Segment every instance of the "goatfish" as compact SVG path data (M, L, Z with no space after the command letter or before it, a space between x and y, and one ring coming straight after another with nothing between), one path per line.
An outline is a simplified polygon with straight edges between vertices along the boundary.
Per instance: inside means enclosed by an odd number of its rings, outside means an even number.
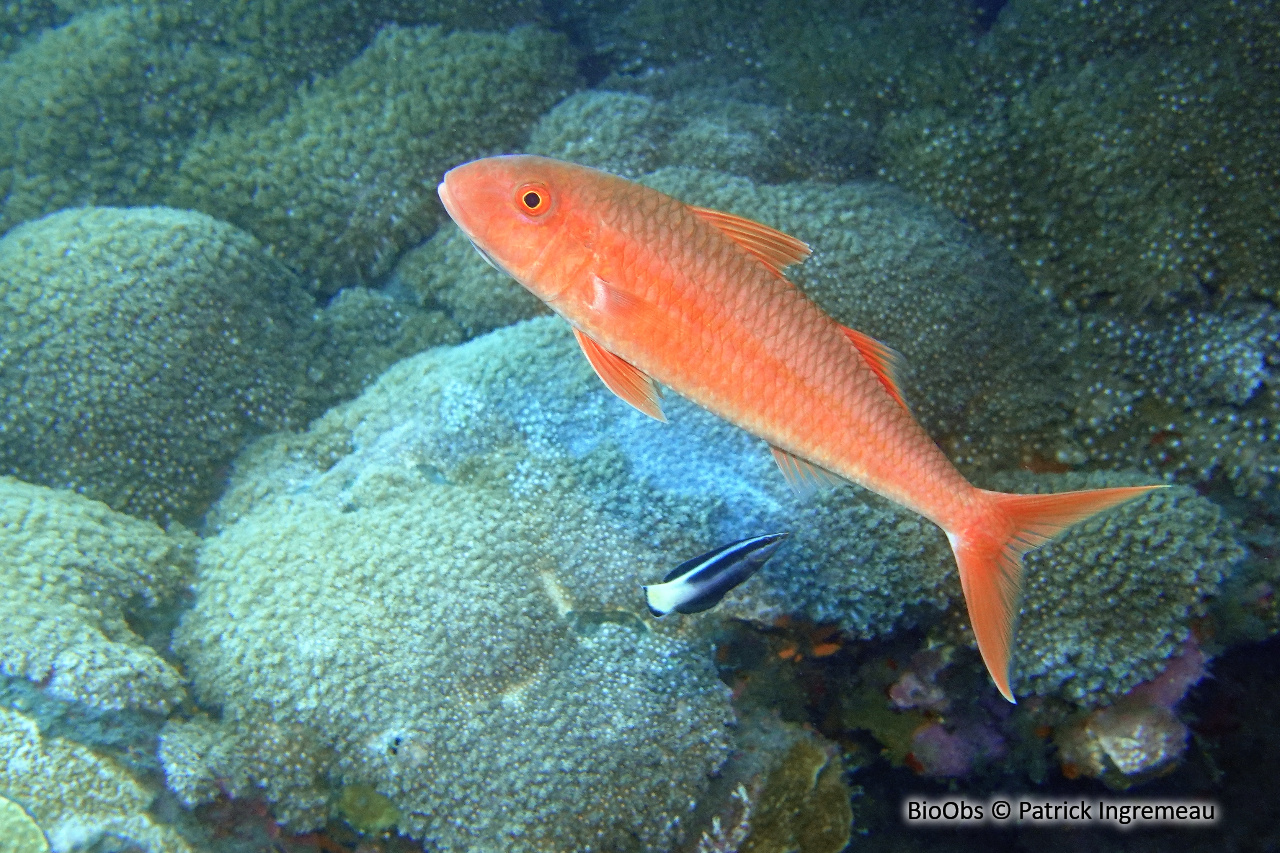
M780 468L794 486L838 479L857 483L929 519L944 531L952 548L979 652L1000 694L1013 703L1008 670L1025 553L1086 518L1160 487L1139 486L1039 495L1006 494L982 489L969 483L909 412L898 382L900 355L880 341L836 322L783 275L784 268L807 259L812 249L803 241L746 218L686 204L663 193L598 170L537 156L515 155L479 159L449 170L437 190L447 212L482 254L568 321L587 359L609 389L643 413L664 421L658 383L767 442Z
M642 586L650 612L659 618L673 611L685 614L691 614L708 610L720 602L727 593L745 581L761 568L776 551L789 534L781 533L752 537L728 544L683 562L666 575L662 583Z

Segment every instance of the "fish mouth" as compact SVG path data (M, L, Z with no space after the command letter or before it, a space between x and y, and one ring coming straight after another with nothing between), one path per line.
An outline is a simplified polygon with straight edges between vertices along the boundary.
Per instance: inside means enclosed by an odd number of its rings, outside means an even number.
M497 271L505 275L510 275L507 271L499 265L489 253L481 247L462 224L454 197L448 184L448 172L438 185L437 192L448 214L463 232L475 250L487 264Z
M438 183L437 192L447 212L456 222L457 218L455 202L448 187L446 174L445 179Z
M468 238L472 246L485 262L495 270L505 275L510 275L507 271L498 264L488 252L487 252L473 239Z

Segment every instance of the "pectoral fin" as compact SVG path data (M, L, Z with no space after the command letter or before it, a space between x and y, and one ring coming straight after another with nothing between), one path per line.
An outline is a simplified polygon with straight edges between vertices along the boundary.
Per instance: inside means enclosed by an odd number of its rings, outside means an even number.
M606 386L618 396L646 415L662 422L666 421L660 402L660 396L656 383L647 375L617 355L605 349L587 335L575 328L574 334L587 359Z

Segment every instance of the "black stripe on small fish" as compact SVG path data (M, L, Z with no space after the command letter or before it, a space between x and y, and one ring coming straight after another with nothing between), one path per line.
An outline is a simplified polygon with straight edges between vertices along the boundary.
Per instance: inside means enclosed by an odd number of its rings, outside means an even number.
M789 534L781 533L748 538L726 545L682 563L666 575L662 584L644 587L650 612L658 617L672 611L688 614L707 610L719 603L725 594L746 580L763 566ZM661 605L671 604L668 610L653 606L656 597Z

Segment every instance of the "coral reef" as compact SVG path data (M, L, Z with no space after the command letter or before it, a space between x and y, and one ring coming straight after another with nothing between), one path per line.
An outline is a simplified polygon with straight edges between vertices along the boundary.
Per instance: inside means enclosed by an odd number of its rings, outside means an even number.
M309 286L325 294L385 274L401 252L431 232L441 219L434 189L444 169L479 154L498 152L520 139L534 119L573 84L573 67L562 39L526 26L506 35L446 31L435 26L413 28L386 27L357 58L332 75L301 89L283 114L264 123L241 122L200 135L186 151L166 198L172 204L203 210L245 228L302 269Z
M685 200L758 218L811 242L816 253L788 275L839 321L879 338L903 353L908 367L903 384L914 413L959 466L971 475L1016 467L1056 471L1091 465L1124 470L1142 469L1197 485L1224 478L1239 495L1260 496L1280 483L1280 400L1274 376L1280 361L1280 312L1267 306L1247 305L1128 318L1100 313L1065 315L1035 297L1001 252L942 215L914 205L881 185L858 183L837 187L753 185L742 179L670 169L644 179Z
M739 749L713 785L729 794L710 799L719 812L712 814L692 853L766 853L783 850L799 853L839 853L850 841L853 818L850 802L856 794L845 781L838 747L813 732L770 716L752 716L739 723Z
M883 173L946 207L1012 247L1033 282L1065 300L1086 304L1112 301L1128 308L1202 306L1225 295L1251 294L1276 301L1280 251L1274 238L1280 217L1270 199L1277 181L1277 147L1272 127L1280 53L1280 19L1273 4L1222 2L1114 6L1014 0L1004 9L983 62L974 70L975 94L958 109L918 109L887 122L882 139Z
M264 790L279 817L297 829L319 824L335 791L364 784L388 799L403 816L398 829L444 849L664 849L681 834L681 819L727 753L728 696L697 641L642 622L638 568L661 572L667 556L591 505L573 486L590 471L586 464L575 474L528 391L529 364L548 329L535 325L514 339L487 338L460 348L435 350L398 363L360 398L324 416L306 436L274 440L280 446L239 470L226 502L238 509L215 516L216 533L201 550L195 607L185 616L175 642L202 702L221 710L220 733L207 722L170 723L161 752L170 784L189 804L207 800L222 783L233 796Z
M939 675L949 663L950 648L930 648L914 653L900 674L887 691L891 706L899 710L919 709L941 713L949 709L951 702L944 689L937 681Z
M1126 319L1096 315L1082 316L1073 335L1072 382L1083 402L1057 434L1037 443L1044 456L1073 464L1087 458L1094 463L1126 468L1137 467L1199 485L1223 479L1237 495L1259 498L1273 492L1280 479L1280 393L1275 372L1280 363L1280 311L1260 306L1238 306L1212 313L1201 311L1175 312L1167 316Z
M40 825L54 853L91 849L127 849L155 853L190 853L191 848L175 830L157 822L147 813L155 794L137 782L111 760L69 740L42 737L34 723L19 713L0 707L0 795L21 805Z
M0 239L0 385L4 394L0 421L0 471L46 485L73 488L114 508L145 518L189 518L198 513L217 484L219 470L252 434L285 425L298 411L297 391L304 383L312 304L291 274L245 233L199 213L159 208L90 208L65 211L16 228Z
M684 200L761 219L812 243L816 253L788 275L839 321L881 339L903 353L908 367L903 382L912 410L963 471L975 475L1017 467L1059 472L1089 465L1125 470L1142 469L1197 485L1223 477L1239 495L1259 496L1280 481L1280 401L1273 376L1280 361L1280 311L1257 305L1166 312L1163 316L1124 318L1101 313L1066 315L1035 296L1002 252L944 216L877 184L760 186L712 173L663 169L644 180Z
M762 184L807 178L840 179L869 169L871 136L840 126L843 142L819 138L837 131L820 119L807 115L800 116L775 106L744 100L719 90L693 90L660 97L635 92L592 90L572 94L541 118L532 131L528 151L584 164L634 178L665 166L684 166L741 175Z
M1251 400L1268 380L1271 339L1266 318L1196 318L1179 327L1182 332L1124 333L1140 352L1103 335L1097 344L1072 345L1072 326L1032 295L999 250L985 245L948 218L917 207L890 188L868 184L763 186L717 173L665 169L644 179L683 199L753 216L812 241L816 253L792 276L839 319L904 351L910 367L903 383L914 411L963 467L979 475L1020 465L1054 471L1087 463L1164 471L1148 454L1161 409L1124 409L1134 399L1105 392L1133 386L1213 410ZM1150 674L1184 637L1187 627L1242 557L1235 533L1212 504L1184 489L1110 515L1028 560L1030 579L1020 658L1026 667L1020 688L1095 703L1115 696ZM646 500L690 499L695 493L724 495L733 523L716 522L708 541L727 541L748 531L802 526L760 583L727 600L723 612L766 622L794 612L817 622L834 622L856 637L882 634L956 598L951 557L942 536L922 519L858 490L836 489L788 515L743 495L761 487L726 487L726 483L769 483L772 471L722 459L690 467L711 446L755 452L737 432L700 413L697 440L676 431L647 452L644 433L618 424L610 428L638 479L665 496ZM1135 614L1106 605L1117 590L1156 600L1140 628ZM1091 479L1028 478L1003 484L1012 489L1072 488ZM1113 408L1113 441L1095 415ZM1118 620L1114 626L1089 621L1093 610ZM1191 337L1200 342L1193 359L1180 358ZM1097 483L1136 481L1120 474L1096 477ZM1069 408L1061 398L1076 390L1083 403ZM615 479L616 491L633 494L636 486ZM1264 467L1240 465L1249 476L1265 475ZM648 515L636 509L632 524L648 524ZM795 506L787 496L769 496L780 506ZM1128 453L1108 451L1130 441ZM1179 567L1165 590L1169 566ZM482 280L500 288L496 273ZM456 238L455 254L467 248Z
M0 619L7 626L0 638L0 670L32 680L51 696L101 709L168 710L185 696L182 675L134 632L145 623L145 614L171 604L190 582L194 566L195 537L176 528L168 534L151 523L130 518L73 493L31 485L6 477L0 479Z
M990 764L1004 757L1006 750L1004 740L998 733L986 726L970 722L951 727L937 721L927 723L913 732L911 740L911 763L919 774L934 777L967 777L979 763Z
M602 90L589 90L570 95L541 117L530 133L528 152L562 159L605 170L633 179L671 162L664 158L664 146L679 121L665 103L649 96Z
M49 845L41 829L20 805L0 795L0 853L48 853Z
M380 28L392 24L407 26L433 24L452 29L504 31L519 24L538 22L543 17L539 4L530 0L368 0L355 5L342 0L196 0L190 4L200 24L200 32L210 40L230 45L277 76L295 81L332 72L364 49ZM158 0L164 9L171 0Z
M23 40L45 28L61 25L70 17L73 11L60 4L55 4L47 0L24 1L7 3L0 11L0 59L2 59L21 44Z
M195 135L238 121L258 122L279 115L299 81L333 72L363 49L382 25L436 23L452 27L499 29L540 18L536 4L523 0L494 3L410 3L403 0L373 0L354 5L346 0L198 0L191 2L144 0L131 4L47 2L9 4L0 13L0 55L13 51L0 65L0 139L0 230L68 206L153 204L163 202L175 169Z
M675 75L687 86L705 82L730 83L749 77L763 78L775 99L797 109L819 113L874 116L883 111L921 103L945 103L964 88L962 79L973 51L969 43L972 8L961 2L932 3L921 0L893 3L871 0L853 3L836 0L808 0L783 6L767 2L707 2L691 8L658 0L640 0L605 14L594 14L587 3L577 23L617 77Z
M152 10L142 4L87 10L25 42L0 64L0 136L7 141L0 151L0 233L17 224L63 208L88 204L135 205L158 201L158 183L192 134L209 121L209 112L228 102L260 106L267 82L258 66L203 42L183 43L169 28L179 27L185 16L178 4Z
M313 399L308 401L308 410L318 412L356 395L394 362L432 347L460 343L464 333L443 311L422 309L414 302L394 296L389 292L356 287L342 289L316 316L313 350L308 360L307 374Z
M842 770L835 745L823 745L814 735L800 736L761 782L748 821L749 830L738 850L742 853L766 853L778 850L793 850L799 853L839 853L850 841L853 818L850 806L851 791L842 778Z
M493 268L480 257L461 230L450 221L441 226L427 242L405 254L395 268L392 279L393 285L410 293L423 307L439 309L470 338L522 320L549 313L544 303L503 273Z
M617 401L592 374L561 320L546 317L509 327L455 348L431 351L396 364L358 400L330 412L303 435L265 440L239 459L232 486L210 519L197 601L177 643L203 701L222 708L240 754L206 770L199 757L169 762L171 784L192 802L214 794L212 778L241 779L239 791L264 785L283 816L299 826L319 819L334 789L368 784L406 815L402 829L449 846L468 843L418 816L444 795L467 802L529 783L516 769L439 768L417 742L434 738L484 757L498 736L480 712L516 689L589 728L602 705L583 697L567 708L553 695L579 696L563 672L594 672L583 660L590 630L607 628L610 641L634 645L630 672L663 649L689 668L679 692L704 697L695 662L705 628L731 616L767 622L787 613L841 625L851 637L886 633L960 598L945 537L921 518L852 487L834 489L805 504L792 493L759 442L680 399L668 400L669 425L656 424ZM1095 528L1085 527L1033 563L1017 659L1025 674L1018 689L1101 702L1149 676L1169 652L1235 552L1229 529L1203 498L1177 492ZM772 562L709 615L646 624L637 584L659 577L685 557L761 529L790 529L793 536ZM597 830L679 812L639 788L628 793L636 805L602 828L595 805L576 807ZM534 704L504 709L510 751L534 749L519 733ZM678 778L692 779L714 763L703 745L683 748ZM449 694L474 704L474 727L445 726ZM550 818L564 789L553 787L541 818L517 809L527 827L558 824ZM1107 604L1120 588L1156 601L1146 612ZM667 714L662 703L686 701L687 713L708 714L708 705L667 694L636 714ZM905 718L907 751L920 714L895 714L880 688L874 696L886 714ZM492 814L468 805L466 825L492 833ZM592 696L603 702L620 671L605 669ZM484 649L450 639L479 633L491 638ZM427 784L404 762L440 773ZM650 725L652 738L673 737L666 723ZM1055 490L1080 483L1030 477ZM361 696L359 710L346 710L345 696ZM587 657L611 660L608 644ZM620 771L616 783L638 784Z

